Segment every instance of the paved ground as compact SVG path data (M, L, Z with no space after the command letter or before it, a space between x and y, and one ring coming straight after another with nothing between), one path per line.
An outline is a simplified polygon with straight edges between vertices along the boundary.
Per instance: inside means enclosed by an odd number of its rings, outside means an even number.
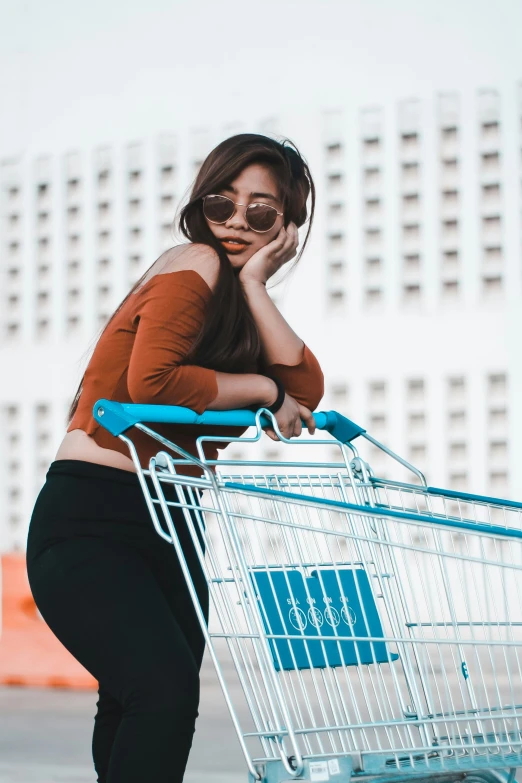
M96 779L90 755L90 745L97 693L71 691L0 687L0 783L95 783ZM246 783L248 776L242 754L222 695L210 665L205 662L202 674L202 698L193 746L184 783Z

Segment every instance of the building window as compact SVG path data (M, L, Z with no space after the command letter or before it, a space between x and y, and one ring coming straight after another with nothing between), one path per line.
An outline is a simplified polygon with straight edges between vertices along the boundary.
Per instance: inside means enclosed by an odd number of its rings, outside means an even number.
M377 198L366 199L365 205L366 213L372 215L380 213L381 209L381 199Z
M79 325L80 324L80 320L79 316L75 315L71 315L67 317L67 325L69 332L72 331L70 330L75 331Z
M365 152L372 153L380 149L380 137L371 137L363 139L363 145Z
M370 243L375 243L379 241L381 237L381 229L376 227L372 227L370 228L366 228L365 231L366 241Z
M468 479L467 473L464 471L460 472L454 472L450 473L450 488L456 491L466 491L467 487Z
M409 149L416 148L419 141L419 137L417 132L406 132L401 134L401 140L403 149Z
M366 185L375 185L379 183L381 178L381 172L379 167L365 167L364 170L364 178Z
M455 411L450 411L449 416L449 423L450 427L455 428L459 428L465 425L466 421L466 414L464 410L453 410Z
M483 153L481 156L482 169L485 171L490 171L499 169L500 160L500 156L498 152L489 152L487 153Z
M508 490L508 475L506 471L492 471L489 476L491 489L499 493L506 493Z
M452 141L457 141L458 130L456 126L449 126L441 128L441 134L442 140L447 142Z
M39 421L45 420L48 418L50 411L49 404L41 403L36 406L36 416Z
M498 440L494 441L491 441L489 445L489 454L490 458L499 460L502 459L502 460L506 458L508 453L507 442L506 440Z
M420 228L419 224L416 223L412 224L403 224L403 238L406 240L419 238L420 234Z
M507 424L507 411L505 407L497 407L489 409L489 424L491 428L496 429L504 429Z
M332 174L328 175L327 179L328 183L329 186L334 188L340 186L342 183L342 174L338 173L334 173L336 174Z
M334 261L329 263L329 270L331 279L337 279L343 276L344 270L344 265L342 261Z
M326 147L327 154L330 159L340 157L342 151L342 147L341 143L337 142L331 142Z
M337 290L330 291L329 295L331 303L339 305L343 304L344 300L344 291L340 289L335 289Z
M72 194L76 193L79 189L80 182L78 178L71 178L67 180L67 188L68 194L72 195Z
M37 320L36 328L37 334L39 338L45 337L48 333L49 329L49 320L45 318Z
M369 416L370 422L370 434L374 434L381 433L385 429L386 423L386 418L384 414L373 414Z
M169 182L173 179L174 171L174 167L171 165L166 165L161 167L160 172L161 180L165 183Z
M484 247L484 260L493 263L498 262L502 260L502 247L499 245L492 245Z
M401 165L403 177L404 176L408 178L412 177L416 177L419 173L419 162L405 162Z
M500 195L500 183L490 183L482 185L482 194L485 200L496 200Z
M369 398L372 403L381 403L385 401L386 395L386 385L384 381L374 381L369 383L368 387L369 393Z
M459 292L459 280L445 280L442 284L442 291L444 299L448 300L452 300L458 298Z
M483 291L485 295L490 296L494 296L502 294L502 278L499 274L494 276L483 276Z
M454 460L460 460L464 459L467 455L467 446L465 442L456 442L450 444L449 449L450 454L450 458Z
M329 215L331 217L340 217L344 212L344 204L339 202L335 202L328 205L328 209Z
M343 242L343 234L338 232L334 233L330 233L328 238L330 250L335 250L342 246Z
M80 290L77 288L72 288L68 290L68 300L70 304L73 304L79 301L80 295Z
M421 297L421 288L419 284L406 284L403 289L403 293L404 301L408 303L412 303L419 302Z
M406 254L403 258L405 269L409 271L416 271L420 269L420 255L417 253L413 254Z
M482 138L490 140L499 138L499 121L488 121L482 123Z
M454 157L450 158L446 158L442 159L442 166L444 173L452 174L457 172L458 168L458 159Z
M425 413L420 412L413 412L408 415L408 427L410 432L418 432L424 429L426 421Z
M409 400L418 402L424 400L425 387L424 380L419 378L415 379L411 379L407 381L407 386L408 396Z
M454 189L447 189L442 191L442 201L444 206L453 206L458 204L458 198L459 194L458 190Z
M366 266L368 274L376 274L380 272L382 268L382 261L380 257L376 256L366 258Z
M348 395L348 389L346 383L333 383L331 389L331 394L333 402L338 405L345 404L347 403Z
M403 206L407 208L418 207L420 203L420 199L419 194L415 193L412 193L403 195Z
M443 232L445 236L452 236L456 234L458 229L458 221L455 219L442 220Z
M459 257L458 251L454 249L449 250L445 250L443 253L443 262L445 266L453 267L458 263Z
M382 289L378 287L371 287L366 289L366 300L369 305L376 305L382 302L383 297L382 294Z
M417 460L425 460L427 452L425 444L412 444L409 448L409 455L414 465Z
M495 398L504 397L507 392L507 376L503 372L498 374L492 374L488 376L488 388L489 396Z
M484 216L482 219L482 226L483 230L488 231L497 231L501 229L501 218L498 214L494 216Z
M465 395L466 389L466 382L464 377L460 376L456 376L448 379L448 397L450 404L455 402L462 403Z

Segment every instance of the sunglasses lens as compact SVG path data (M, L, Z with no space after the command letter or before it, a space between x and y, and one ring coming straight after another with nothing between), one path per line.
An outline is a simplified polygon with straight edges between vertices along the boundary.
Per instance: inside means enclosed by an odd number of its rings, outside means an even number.
M269 231L274 225L277 218L277 210L269 205L261 204L250 204L246 211L246 215L248 223L253 230L260 231Z
M228 198L218 195L209 195L204 198L203 207L203 211L206 218L210 221L216 223L224 223L230 218L234 211L234 203Z

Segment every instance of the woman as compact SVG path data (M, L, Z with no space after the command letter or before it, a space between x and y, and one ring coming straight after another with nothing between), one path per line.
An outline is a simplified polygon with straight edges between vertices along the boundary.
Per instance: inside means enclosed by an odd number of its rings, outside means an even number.
M311 223L316 195L309 169L295 148L256 134L240 134L224 141L209 154L198 174L189 201L180 214L180 227L189 242L164 252L129 293L102 332L71 407L69 425L35 505L28 535L27 566L32 592L40 612L57 637L100 683L92 748L99 783L181 783L192 742L199 701L199 673L205 643L173 548L155 533L125 444L100 427L92 417L93 404L100 397L129 402L183 405L197 411L269 407L285 437L299 436L303 419L312 434L316 428L311 412L323 396L323 376L315 356L286 323L266 292L265 282L297 252L297 228L307 220L307 198L311 196ZM208 589L179 509L172 514L203 612L208 619ZM197 456L195 440L203 428L194 426L153 425L169 439ZM130 433L144 467L158 448L158 443L135 428ZM245 428L205 428L205 433L239 435ZM216 460L219 443L211 443L207 458ZM177 470L188 475L201 475L194 465ZM266 433L277 441L274 430Z

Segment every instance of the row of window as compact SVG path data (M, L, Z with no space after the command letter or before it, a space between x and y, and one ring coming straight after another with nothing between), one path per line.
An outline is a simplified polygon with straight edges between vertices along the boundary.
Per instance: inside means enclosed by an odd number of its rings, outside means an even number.
M500 140L500 124L498 120L488 120L479 124L481 140L490 142ZM399 134L399 139L403 148L408 149L416 148L420 145L421 136L419 132L413 130L403 132ZM384 140L380 135L371 135L361 137L361 144L364 151L373 153L381 148ZM442 143L454 143L458 142L459 129L456 125L439 128L439 137ZM332 160L340 158L344 150L341 142L337 141L333 141L327 144L325 148L327 159Z
M331 278L331 286L327 294L328 304L333 308L332 312L343 314L348 303L348 295L344 287L336 287L336 282L341 275L341 266L339 265L335 268L333 264L329 267L335 271ZM505 289L503 276L497 273L485 274L480 277L482 297L486 300L496 300L504 294ZM420 306L423 300L424 289L419 282L405 282L400 288L401 300L404 304L415 304ZM445 279L440 282L439 294L442 301L452 301L460 297L463 287L459 279ZM387 293L382 285L367 285L363 290L364 303L369 305L385 303Z

